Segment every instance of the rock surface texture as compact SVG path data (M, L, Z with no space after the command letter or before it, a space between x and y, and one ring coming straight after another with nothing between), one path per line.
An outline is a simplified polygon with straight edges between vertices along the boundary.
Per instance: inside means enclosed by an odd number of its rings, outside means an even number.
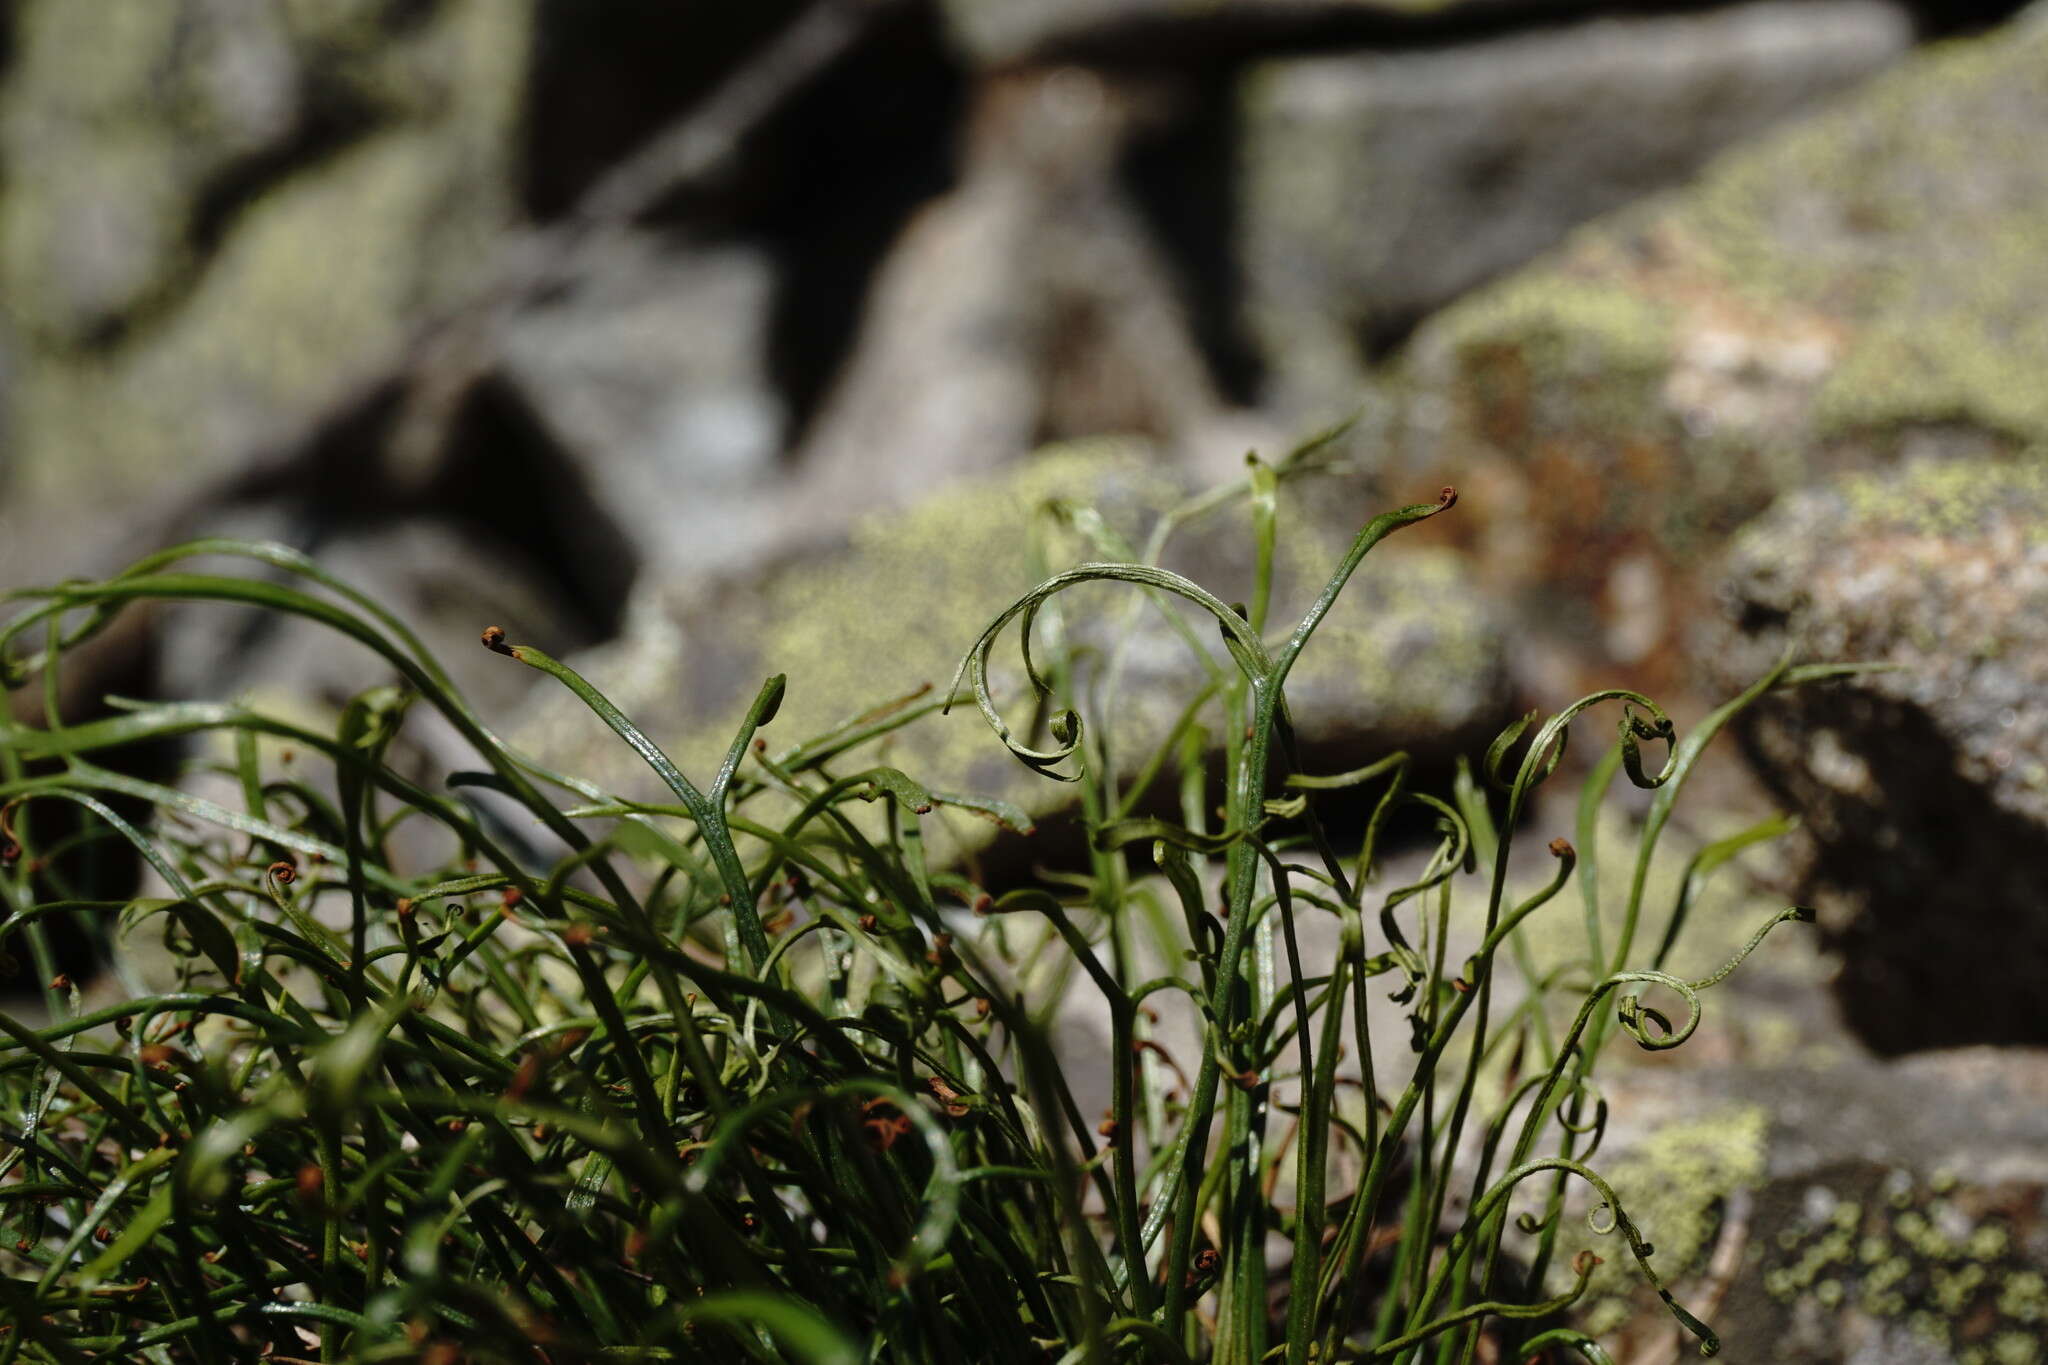
M1814 857L1810 874L1846 964L1838 986L1850 1021L1881 1051L1978 1041L2048 1041L2038 990L2048 975L2048 920L2037 891L2048 868L2048 722L2037 700L2048 690L2048 469L2037 456L2014 463L1926 461L1789 497L1737 537L1728 559L1724 622L1707 651L1738 672L1790 647L1805 657L1863 661L1888 667L1846 683L1771 697L1753 712L1744 736L1759 774L1803 819Z
M1092 442L1050 452L1010 476L967 483L904 514L866 518L843 547L815 549L750 582L692 589L684 583L636 595L622 639L579 658L579 667L628 714L639 716L686 771L715 766L763 679L788 669L792 682L769 739L780 748L810 738L891 698L947 685L973 641L1001 612L1051 572L1083 560L1125 557L1190 490L1136 442ZM1508 712L1502 630L1451 553L1390 542L1370 555L1292 674L1287 697L1318 769L1340 770L1401 745L1436 760L1483 744ZM1097 657L1122 650L1117 726L1125 741L1116 761L1127 775L1140 769L1223 655L1206 665L1134 587L1088 583L1061 597ZM971 702L897 732L874 756L942 789L1004 797L1044 822L1071 810L1076 789L1032 773L1006 751ZM654 776L569 694L541 687L517 739L548 762L626 794L661 800ZM1313 514L1309 501L1350 503L1359 490L1329 478L1286 490L1305 520L1276 556L1274 621L1293 618L1310 602L1367 515ZM1251 593L1251 531L1242 502L1193 522L1169 544L1165 562L1233 601ZM1028 734L1034 706L1023 684L1013 625L992 655L992 673L1010 723ZM968 819L952 832L969 847L982 844L992 827ZM1052 610L1036 626L1040 646L1064 626ZM1214 641L1214 625L1190 612L1196 642Z
M227 0L181 0L159 5L21 4L11 16L12 54L0 92L0 140L9 182L0 200L0 250L12 360L5 425L10 501L37 505L44 515L12 527L1 575L18 582L63 545L59 532L122 509L157 512L304 432L307 422L393 362L412 321L459 297L490 244L512 219L511 169L529 27L524 7L466 0L428 6L322 5L287 23L278 7Z
M1457 471L1473 513L1453 528L1478 556L1484 578L1549 620L1557 687L1630 675L1655 689L1683 674L1682 633L1710 595L1714 549L1775 496L1842 470L1885 467L1917 456L2010 455L2048 436L2039 372L2048 361L2048 334L2035 301L2048 286L2041 224L2048 219L2048 165L2032 150L2048 113L2048 29L2033 21L1989 38L1941 46L1814 116L1718 159L1693 186L1585 229L1542 264L1452 305L1418 330L1389 389L1391 470Z
M2039 1361L2048 1308L2048 1054L2038 1049L1969 1048L1814 1068L1691 1068L1629 1077L1613 1087L1617 1133L1606 1157L1618 1190L1646 1229L1683 1299L1709 1312L1727 1359L1809 1365L1965 1364ZM1617 1359L1680 1360L1691 1353L1652 1296L1624 1285L1625 1299L1595 1305L1619 1324L1606 1337ZM1580 1241L1605 1256L1609 1240L1579 1231Z
M1344 404L1362 367L1406 336L1416 321L1493 276L1553 246L1574 226L1674 183L1717 151L1894 62L1911 41L1908 19L1889 4L1850 0L1825 5L1757 3L1683 17L1603 19L1448 49L1278 61L1255 67L1243 83L1247 308L1283 407ZM1674 103L1687 111L1683 119L1658 116Z

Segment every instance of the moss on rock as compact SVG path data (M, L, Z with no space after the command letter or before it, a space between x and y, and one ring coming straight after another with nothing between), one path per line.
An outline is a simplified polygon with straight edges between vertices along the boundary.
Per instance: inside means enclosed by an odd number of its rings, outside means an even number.
M1721 1232L1728 1198L1737 1191L1755 1186L1764 1178L1768 1114L1757 1106L1733 1106L1667 1124L1653 1132L1603 1171L1631 1219L1655 1248L1653 1263L1667 1285L1703 1273ZM1644 1307L1641 1276L1632 1258L1611 1234L1603 1239L1581 1228L1565 1242L1603 1256L1580 1310L1588 1331L1606 1335ZM1557 1271L1562 1289L1571 1283L1568 1254Z
M2048 920L2038 904L2048 812L2048 722L2036 704L2048 674L2048 461L1926 461L1790 495L1738 537L1728 555L1722 617L1702 645L1728 684L1791 647L1807 658L1855 660L1889 667L1840 685L1775 696L1743 718L1741 735L1766 783L1804 820L1809 886L1833 946L1847 956L1837 987L1852 1023L1885 1052L1979 1041L2041 1041L2048 1033L2029 1000L2048 963ZM1969 1011L1944 1007L1956 997L1974 1001Z
M1754 1294L1746 1317L1764 1320L1745 1330L1761 1337L1774 1317L1802 1360L1809 1336L1813 1345L1910 1339L1956 1365L2030 1365L2048 1358L2040 1346L2048 1307L2039 1257L2027 1244L2041 1213L2039 1189L1961 1182L1953 1172L1847 1165L1774 1186L1758 1200L1759 1218L1777 1226L1751 1251L1736 1291Z
M457 0L402 25L376 4L293 6L294 15L218 22L209 7L178 3L81 6L65 0L30 0L17 18L19 48L0 105L9 186L0 200L0 287L12 305L18 369L5 435L19 495L51 507L142 492L224 467L338 399L388 360L414 320L457 295L511 215L510 168L530 18L526 4Z
M944 489L909 510L865 519L843 545L782 566L756 583L656 588L635 608L624 639L576 662L693 773L714 766L760 680L787 671L791 684L769 742L788 745L921 686L944 687L975 638L1009 605L1049 574L1083 561L1128 558L1159 515L1188 495L1139 442L1102 439L1047 450L1003 476ZM1295 671L1287 689L1297 725L1311 750L1330 756L1408 743L1427 752L1475 745L1505 709L1506 680L1499 626L1481 605L1457 556L1440 548L1387 546L1367 560ZM1088 583L1060 595L1035 625L1040 652L1063 630L1098 659L1119 646L1126 656L1115 717L1091 713L1091 697L1080 703L1086 724L1115 729L1121 766L1142 764L1207 672L1135 588ZM1010 756L971 704L919 722L882 742L878 758L938 787L1004 797L1040 817L1068 808L1075 789L1034 775ZM652 791L636 759L569 699L542 691L523 729L525 742L559 765L624 792ZM1250 534L1241 508L1209 514L1177 538L1168 561L1229 600L1248 595ZM1277 626L1308 603L1350 538L1283 521L1273 618ZM1014 623L992 658L992 674L1010 724L1028 734L1033 714L1015 652ZM989 827L967 820L951 832L970 846L983 841ZM1214 640L1215 629L1192 617L1197 639Z
M1704 595L1698 568L1725 536L1782 492L1835 472L1882 467L1909 453L2010 458L2048 439L2048 319L2036 302L2048 291L2048 166L2034 149L2048 117L2048 30L2025 24L1930 50L1817 115L1721 157L1691 187L1583 230L1548 261L1460 302L1423 326L1394 378L1404 409L1401 465L1487 491L1474 501L1474 541L1490 577L1554 614L1584 658L1635 670L1650 686ZM1632 600L1627 578L1647 562L1656 569L1663 626L1646 632L1613 629Z

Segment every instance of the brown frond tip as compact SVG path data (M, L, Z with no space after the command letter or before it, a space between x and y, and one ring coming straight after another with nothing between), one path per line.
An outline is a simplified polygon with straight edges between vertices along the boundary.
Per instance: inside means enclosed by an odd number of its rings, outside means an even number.
M1454 486L1447 485L1442 487L1438 496L1439 509L1446 510L1455 505L1458 495Z
M296 869L290 862L281 860L272 863L267 870L268 875L281 885L291 885L296 879L298 874Z
M481 633L480 639L484 646L494 652L507 655L512 653L511 647L505 643L505 632L502 627L493 625L485 628Z
M1563 837L1553 838L1548 847L1554 857L1562 858L1574 852L1573 846Z

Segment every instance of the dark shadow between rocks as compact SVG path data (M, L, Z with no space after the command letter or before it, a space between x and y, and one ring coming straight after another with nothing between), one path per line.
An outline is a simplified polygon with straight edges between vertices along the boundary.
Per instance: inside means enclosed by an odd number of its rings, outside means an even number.
M525 204L532 216L545 221L568 211L597 177L709 92L805 6L806 0L757 0L747 5L677 4L670 0L609 0L599 5L577 0L542 0L537 12L527 84L522 175Z
M1923 709L1866 690L1844 687L1809 690L1760 705L1740 734L1746 756L1771 792L1804 816L1812 853L1807 885L1821 904L1829 944L1844 962L1835 986L1848 1025L1880 1055L1974 1044L2048 1043L2048 1012L2041 1009L2041 983L2048 980L2048 915L2042 911L2041 887L2048 882L2048 854L2039 827L1997 807L1986 790L1958 773L1958 755Z
M1211 64L1193 71L1176 89L1171 114L1134 135L1120 168L1121 176L1174 271L1194 339L1221 397L1245 405L1255 400L1265 375L1263 361L1243 324L1243 253L1239 244L1241 181L1238 152L1240 118L1236 87L1242 68Z
M494 373L474 382L456 400L424 479L406 479L392 450L405 415L407 385L393 379L341 408L300 447L266 464L223 494L226 504L278 502L297 509L295 546L310 554L344 529L421 516L454 523L467 534L487 538L529 567L533 580L555 593L586 630L575 640L556 643L563 650L598 643L615 635L641 560L630 538L596 498L584 473L558 444L514 384Z

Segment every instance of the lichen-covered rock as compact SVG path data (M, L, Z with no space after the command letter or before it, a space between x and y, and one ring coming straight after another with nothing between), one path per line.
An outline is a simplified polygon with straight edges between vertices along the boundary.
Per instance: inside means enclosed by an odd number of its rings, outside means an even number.
M2048 289L2048 161L2037 154L2041 127L2048 124L2048 28L2021 22L1991 35L1929 49L1818 115L1725 155L1689 189L1581 232L1549 261L1460 302L1421 327L1397 376L1390 470L1427 470L1469 493L1472 515L1454 528L1478 554L1483 576L1542 616L1589 677L1633 676L1653 690L1681 674L1681 626L1699 610L1712 549L1774 496L1838 469L1883 466L1910 454L2005 454L2048 436L2040 373L2048 372L2048 318L2035 303Z
M465 0L418 7L352 2L290 8L215 0L98 6L34 0L14 8L12 57L0 96L0 138L8 189L0 198L0 293L6 296L12 379L0 442L8 448L11 553L0 569L9 583L82 566L67 539L84 508L101 521L128 508L157 507L290 435L393 358L415 319L460 297L513 208L510 171L527 43L527 4Z
M639 594L623 638L574 661L691 774L713 769L762 679L787 672L788 696L766 738L784 747L922 686L945 687L968 647L1001 611L1052 572L1081 561L1126 558L1160 512L1183 501L1188 491L1133 442L1094 442L1043 453L1003 478L961 484L900 513L866 519L842 549L803 555L762 576L712 588L672 581ZM1369 557L1293 673L1287 689L1296 723L1313 754L1329 762L1402 744L1435 755L1483 744L1507 706L1499 627L1452 554L1391 542ZM1181 639L1127 585L1089 584L1062 595L1038 623L1039 650L1062 627L1095 650L1125 649L1124 674L1113 720L1080 705L1087 724L1115 726L1120 763L1134 772L1208 674ZM1040 817L1066 808L1075 789L1032 774L1007 753L971 704L911 725L881 746L876 757L942 789L1004 797ZM540 692L515 736L550 762L623 793L659 799L655 778L596 719L556 688ZM1249 533L1241 511L1210 514L1174 542L1167 561L1230 601L1250 595ZM1302 610L1373 509L1361 503L1342 537L1298 518L1281 540L1273 621ZM1011 723L1026 732L1032 719L1011 634L993 658ZM1054 507L1093 509L1112 538L1090 532ZM934 835L979 843L988 827L970 820ZM1303 496L1330 507L1336 485L1322 482ZM1214 625L1190 616L1197 640L1214 641Z
M1719 1333L1726 1358L1798 1365L2026 1365L2048 1359L2041 1346L2048 1312L2048 1052L1981 1048L1807 1068L1635 1069L1611 1086L1616 1126L1605 1165L1632 1216L1655 1245L1658 1270ZM1651 1295L1624 1283L1588 1314L1618 1358L1677 1358L1678 1330ZM1611 1241L1579 1228L1567 1238L1612 1259Z
M1280 59L1253 68L1244 85L1243 211L1249 320L1269 361L1274 399L1294 410L1347 402L1358 373L1420 318L1488 278L1531 259L1580 223L1684 179L1710 155L1896 60L1912 40L1907 16L1883 0L1837 0L1826 4L1752 3L1693 15L1603 20L1423 53L1364 53Z
M2048 979L2048 920L2038 890L2048 872L2048 719L2038 701L2048 690L2048 466L2038 454L2015 463L1926 461L1791 496L1736 537L1727 560L1723 622L1704 636L1702 654L1738 678L1789 646L1805 657L1860 661L1889 666L1846 683L1779 694L1750 712L1742 733L1759 775L1802 817L1813 852L1811 877L1845 965L1838 985L1851 1021L1878 1049L1891 1051L1981 1040L2048 1041L2048 1018L2039 1007L2040 982Z

